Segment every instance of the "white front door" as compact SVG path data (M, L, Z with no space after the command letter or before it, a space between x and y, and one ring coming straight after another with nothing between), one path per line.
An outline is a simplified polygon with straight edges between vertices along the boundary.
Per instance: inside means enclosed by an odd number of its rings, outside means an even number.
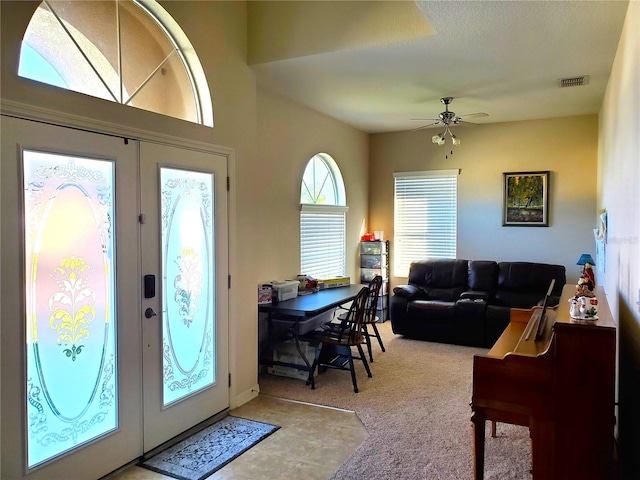
M142 306L144 382L144 448L147 452L178 434L228 407L228 338L227 188L227 162L225 156L159 145L143 143L141 147L141 244L142 272L147 281Z
M2 116L0 258L2 263L1 318L1 390L2 458L0 478L50 479L55 478L96 479L134 460L156 446L228 407L228 373L226 157L139 142ZM146 319L147 308L156 314Z
M141 343L138 255L137 199L138 169L136 142L37 123L2 116L1 206L1 251L2 273L1 308L2 478L55 479L59 478L92 479L104 475L141 455L143 446L141 422L142 368L139 351Z

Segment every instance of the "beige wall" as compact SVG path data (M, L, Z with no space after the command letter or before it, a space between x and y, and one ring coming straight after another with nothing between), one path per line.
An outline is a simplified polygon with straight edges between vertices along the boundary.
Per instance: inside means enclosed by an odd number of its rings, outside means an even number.
M608 211L608 240L606 246L606 259L605 286L614 316L618 319L619 359L619 413L618 417L621 469L621 478L640 478L640 438L637 434L640 430L640 326L640 219L640 32L640 2L630 2L625 24L600 114L600 137L598 171L598 209Z
M328 153L336 162L341 171L345 186L348 209L347 218L347 274L353 278L357 276L358 242L366 222L368 203L369 148L367 135L316 112L268 93L259 91L258 100L258 135L259 167L243 187L256 207L252 225L259 247L248 253L252 258L253 271L257 281L294 278L299 273L300 265L299 222L301 181L304 170L309 160L317 153Z
M258 90L258 161L254 173L243 187L245 200L256 207L251 215L241 221L251 225L254 246L244 253L251 262L252 283L248 283L248 288L256 287L258 282L295 278L300 271L300 235L299 225L301 181L304 170L309 160L317 153L329 154L337 163L344 181L348 208L346 229L347 241L347 274L354 280L358 279L358 251L359 239L365 228L368 211L368 166L369 148L367 135L351 127L341 124L314 111L286 100L281 97ZM261 314L260 319L260 344L266 341L266 314Z
M451 144L440 147L431 143L431 136L439 131L429 130L371 135L370 215L369 220L372 229L385 231L385 236L391 239L393 252L393 172L460 168L458 188L458 258L489 259L499 261L531 261L566 265L568 281L576 281L580 270L575 264L581 253L595 254L593 231L596 226L595 219L596 197L597 116L590 115L555 119L482 125L475 127L457 127L456 135L463 141L450 156ZM503 172L542 171L550 170L549 203L549 227L502 227ZM406 278L392 278L392 284L404 283Z

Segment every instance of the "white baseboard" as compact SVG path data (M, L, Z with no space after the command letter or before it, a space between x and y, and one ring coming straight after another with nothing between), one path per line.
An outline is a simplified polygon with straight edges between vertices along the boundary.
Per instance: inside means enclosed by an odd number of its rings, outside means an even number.
M253 399L257 397L260 391L259 384L255 384L253 387L246 391L240 393L234 397L230 399L230 410L237 408Z

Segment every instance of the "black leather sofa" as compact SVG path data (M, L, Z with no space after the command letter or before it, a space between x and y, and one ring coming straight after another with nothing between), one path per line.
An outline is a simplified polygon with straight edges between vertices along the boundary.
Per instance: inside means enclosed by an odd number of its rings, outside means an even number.
M474 346L491 347L509 324L510 308L529 308L541 304L552 280L555 279L555 285L550 298L549 307L558 304L562 289L566 282L565 266L530 262L500 262L481 260L435 259L418 261L411 264L407 285L396 286L390 299L390 318L393 332L407 337L440 342Z

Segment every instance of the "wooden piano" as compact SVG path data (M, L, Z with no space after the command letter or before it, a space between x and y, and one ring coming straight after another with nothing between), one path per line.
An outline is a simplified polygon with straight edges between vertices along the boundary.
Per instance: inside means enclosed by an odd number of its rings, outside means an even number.
M474 453L474 479L482 480L484 472L485 421L508 423L529 427L531 441L532 471L534 480L555 479L599 480L612 478L615 417L614 407L615 381L616 329L603 289L597 286L594 292L598 301L598 320L587 322L572 320L569 314L569 300L575 293L575 285L565 285L558 309L547 310L547 320L537 340L535 333L541 306L530 310L512 310L510 323L505 331L487 354L474 356L473 377L472 417Z

